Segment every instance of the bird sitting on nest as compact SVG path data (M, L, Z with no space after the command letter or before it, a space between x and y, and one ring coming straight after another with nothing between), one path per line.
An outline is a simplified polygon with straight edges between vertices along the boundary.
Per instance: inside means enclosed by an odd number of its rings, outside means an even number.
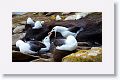
M25 25L25 30L32 29L37 29L41 28L44 23L44 21L36 21L36 23L33 19L32 21L32 18L28 17L28 18Z
M54 42L55 45L57 46L56 49L61 50L72 51L76 49L77 47L77 41L74 36L70 35L65 39L56 39Z
M70 35L74 36L75 38L79 32L84 30L83 29L82 27L72 27L68 28L61 26L55 26L50 32L50 33L55 32L55 36L56 36L56 32L62 33L61 34L62 36L66 38Z
M63 57L64 57L76 51L77 46L77 44L78 46L77 41L74 36L70 35L65 39L55 39L54 42L53 42L55 47L52 53L53 53L53 57L55 62L61 62Z
M47 36L46 36L42 42L36 41L29 41L25 42L21 40L18 40L16 43L16 47L18 47L21 53L28 54L33 54L41 52L45 52L49 50L50 46L50 38L49 40L50 35L49 35Z
M48 35L48 31L49 32L47 27L44 26L44 28L42 24L44 24L44 21L39 22L41 21L36 21L33 27L30 28L30 25L29 28L26 32L26 34L24 38L21 40L26 41L32 41L30 40L35 41L37 40L40 41L43 39L44 39L44 37Z
M33 27L34 27L35 22L31 19L33 18L28 17L25 25L25 30L27 30Z

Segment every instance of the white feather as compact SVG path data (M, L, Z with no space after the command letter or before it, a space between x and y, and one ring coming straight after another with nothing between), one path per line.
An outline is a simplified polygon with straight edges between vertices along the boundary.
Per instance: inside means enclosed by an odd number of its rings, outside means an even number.
M27 24L31 24L34 25L34 21L29 17L27 20Z
M41 51L48 51L50 47L50 40L49 36L47 36L43 39L42 43L47 47L45 48L41 48L40 52Z
M74 36L70 35L69 35L66 40L64 45L60 46L57 46L56 49L61 50L73 51L74 50L77 48L77 41Z
M30 45L29 44L22 41L23 40L18 40L16 43L16 48L17 46L20 50L20 52L24 54L29 53L38 53L30 50Z
M74 35L72 36L76 37L76 33L74 33L70 32L68 28L61 26L56 26L50 31L53 32L60 32L61 33L63 37L68 37L70 35Z
M35 26L31 29L39 29L43 26L42 25L40 21L36 21L35 24Z

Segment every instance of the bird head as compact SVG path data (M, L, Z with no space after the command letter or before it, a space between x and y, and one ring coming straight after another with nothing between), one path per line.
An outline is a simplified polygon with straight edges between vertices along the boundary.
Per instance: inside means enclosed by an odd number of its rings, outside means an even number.
M50 36L49 35L45 37L42 42L50 42Z
M67 31L68 29L68 28L61 26L55 26L51 31L51 32L55 32L55 38L56 36L56 32L60 32L60 33L64 31Z
M30 17L29 18L28 16L27 23L28 24L32 24L33 26L34 22Z

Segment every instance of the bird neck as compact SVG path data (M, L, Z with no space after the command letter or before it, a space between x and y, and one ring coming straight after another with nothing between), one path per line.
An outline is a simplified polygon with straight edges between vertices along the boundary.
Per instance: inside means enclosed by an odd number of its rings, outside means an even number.
M62 27L58 29L58 33L59 32L67 31L69 29L65 27Z

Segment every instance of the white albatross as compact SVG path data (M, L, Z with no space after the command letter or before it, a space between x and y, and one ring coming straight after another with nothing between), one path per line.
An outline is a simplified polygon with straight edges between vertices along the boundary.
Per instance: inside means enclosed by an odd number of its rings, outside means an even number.
M16 47L18 47L21 53L28 54L33 54L41 52L39 51L45 52L49 50L50 46L50 42L49 35L48 36L44 38L43 42L35 41L29 41L25 42L21 40L18 40L16 43Z
M44 52L42 51L48 51L50 48L50 36L51 34L47 36L43 39L42 43L47 47L45 47L40 49L40 51Z
M56 32L58 32L62 34L62 36L66 38L70 35L74 36L75 38L79 32L84 30L83 29L82 27L72 27L68 28L61 26L56 26L51 30L50 34L51 32L55 32L55 36L56 36Z
M77 41L74 36L70 35L64 40L64 42L62 40L62 43L64 43L63 45L55 47L57 48L55 49L61 50L72 51L76 49L78 44Z

